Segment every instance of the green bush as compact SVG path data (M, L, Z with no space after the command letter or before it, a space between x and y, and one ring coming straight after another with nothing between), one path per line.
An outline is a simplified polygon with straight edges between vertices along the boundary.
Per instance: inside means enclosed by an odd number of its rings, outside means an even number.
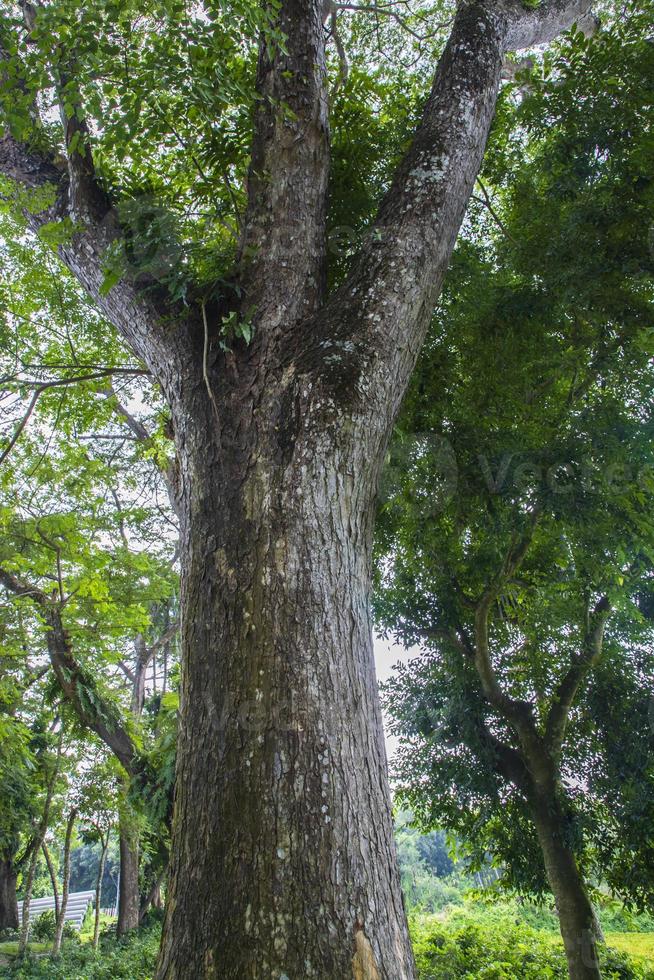
M646 912L636 913L628 910L619 902L607 896L600 896L598 903L598 913L600 921L605 932L645 933L654 932L654 916Z
M46 910L36 917L34 917L30 923L30 940L37 942L46 942L54 939L56 927L56 920L54 910Z
M446 924L432 919L417 918L412 921L412 933L420 980L567 980L568 974L562 945L546 934L539 933L525 925L517 925L508 918L502 920L498 917L494 925L480 924L455 913ZM601 949L600 954L603 979L608 980L654 980L654 971L636 964L625 954L609 949Z
M0 976L5 980L151 980L154 973L160 937L160 923L156 922L150 926L121 939L111 936L102 939L98 951L94 951L90 944L71 944L64 947L60 957L45 956L36 958L31 957L22 962L17 961L6 967L0 967Z
M38 916L33 919L30 924L30 942L46 942L54 940L56 925L56 919L54 910L46 910ZM77 941L80 939L77 931L71 922L65 922L63 930L63 939Z
M411 927L420 980L567 980L567 969L562 945L553 934L538 932L525 925L518 925L509 917L496 917L492 923L472 921L476 906L468 909L468 918L457 911L445 924L430 916L413 917ZM66 945L59 959L49 956L31 957L0 969L0 976L6 980L151 980L154 974L161 929L160 921L153 921L146 927L120 940L110 934L103 936L97 954L88 943ZM654 980L654 969L636 965L626 954L612 950L601 950L603 980Z

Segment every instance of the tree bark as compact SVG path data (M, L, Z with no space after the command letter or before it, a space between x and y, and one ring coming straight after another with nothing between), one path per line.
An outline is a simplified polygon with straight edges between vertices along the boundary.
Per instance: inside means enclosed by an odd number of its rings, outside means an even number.
M55 919L57 922L60 912L60 901L57 877L50 853L48 846L45 840L44 840L41 846L48 870L53 890L54 903Z
M555 899L568 965L570 980L600 980L601 976L597 955L596 918L572 849L565 842L565 817L556 795L553 791L550 795L541 794L532 803L533 817L542 851L548 880Z
M125 826L124 820L119 829L120 861L120 871L117 930L118 935L123 935L132 930L138 928L140 900L139 887L139 847L133 829Z
M4 930L17 930L19 926L18 915L18 906L16 892L17 873L11 858L0 857L0 933Z
M62 874L62 892L60 906L57 916L55 934L52 951L54 955L59 955L61 948L69 893L71 864L71 845L74 826L77 816L77 810L72 808L68 818L65 839Z
M198 385L192 405L175 419L184 481L182 533L183 563L183 647L187 654L184 665L170 887L159 977L278 978L412 978L414 969L396 863L381 717L375 678L369 609L373 498L381 432L360 418L325 435L324 407L297 378L281 400L272 385L257 391L258 405L233 405L217 435L208 394ZM236 433L249 454L228 451ZM183 419L192 415L196 422L186 431Z

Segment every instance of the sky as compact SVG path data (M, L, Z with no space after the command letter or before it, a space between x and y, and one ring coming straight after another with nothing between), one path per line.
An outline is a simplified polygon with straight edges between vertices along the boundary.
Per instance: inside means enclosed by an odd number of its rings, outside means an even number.
M378 682L382 683L390 678L393 672L393 666L400 662L406 662L417 654L417 648L407 649L390 641L383 640L380 636L375 636L374 643L375 662ZM397 738L388 734L387 718L383 718L386 732L386 743L387 755L390 760L398 744Z

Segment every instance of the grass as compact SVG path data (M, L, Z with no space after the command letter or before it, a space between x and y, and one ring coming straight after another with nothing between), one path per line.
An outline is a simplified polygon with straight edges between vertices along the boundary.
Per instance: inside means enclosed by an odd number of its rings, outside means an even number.
M627 953L635 959L640 960L649 966L654 965L654 933L628 933L608 932L606 936L607 945L611 947Z
M18 941L9 941L0 943L0 956L15 957L18 953L19 945ZM51 949L52 942L28 942L28 948L29 952L36 954L47 952Z

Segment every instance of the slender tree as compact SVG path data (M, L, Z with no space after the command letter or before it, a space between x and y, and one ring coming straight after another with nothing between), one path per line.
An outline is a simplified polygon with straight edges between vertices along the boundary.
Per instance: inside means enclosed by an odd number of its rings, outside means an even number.
M23 883L22 915L19 942L19 952L21 956L25 954L29 937L30 923L30 906L40 847L45 837L49 824L52 804L55 793L57 781L59 777L63 742L63 729L58 734L56 753L48 759L44 798L38 823L33 836L34 841L29 862Z
M8 127L0 148L0 171L12 182L29 227L49 236L63 260L160 385L169 406L177 454L175 501L181 524L183 676L172 863L159 980L187 977L409 978L415 974L395 859L381 719L373 667L369 601L374 496L388 438L427 326L480 165L507 53L549 41L588 13L588 0L546 0L528 8L516 0L469 1L458 6L417 129L373 221L338 285L327 295L326 222L330 139L324 20L329 14L321 0L284 0L276 6L219 8L208 2L192 10L154 6L135 26L123 5L5 5L3 103ZM166 238L170 208L215 207L215 228L222 227L223 200L242 194L234 264L215 273L211 285L170 276L171 256L155 246ZM187 184L161 185L162 161L176 162L170 146L186 144L186 172L197 174L195 197ZM253 100L238 59L260 37ZM39 107L54 100L60 105L63 139L39 116ZM243 127L251 109L253 125L246 182ZM204 256L219 244L198 225ZM241 155L227 161L216 134ZM238 140L227 128L237 119Z
M100 851L95 881L95 901L93 945L97 949L99 940L102 886L107 855L120 804L120 779L116 771L116 766L101 758L85 775L84 782L80 795L79 804L82 823L81 837L85 844L98 844Z
M51 883L54 902L55 921L58 920L60 912L60 901L59 888L56 870L52 858L48 844L45 839L42 843L41 848L46 864Z
M55 934L52 949L53 955L58 955L61 950L69 893L71 864L71 849L75 824L78 817L77 808L71 807L66 824L64 844L62 870L62 888L60 906L56 915Z

